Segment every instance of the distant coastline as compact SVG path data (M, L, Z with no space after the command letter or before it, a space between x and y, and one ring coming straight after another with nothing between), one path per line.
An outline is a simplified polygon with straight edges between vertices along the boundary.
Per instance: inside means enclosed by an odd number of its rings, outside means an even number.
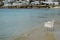
M55 8L60 8L60 6L55 6L57 7L52 7Z
M36 1L29 0L21 1L6 1L8 2L1 0L0 3L0 8L60 8L60 7L56 7L56 6L60 6L59 2L58 1L54 1L50 0L49 2L49 0L45 1L47 0L43 1L38 1L40 0ZM6 3L5 4L5 2L6 2Z
M0 7L1 8L9 8L7 9L12 8L12 9L15 8L29 8L27 9L32 8L60 8L60 4L59 6L55 6L45 5L28 5L26 6L4 6Z

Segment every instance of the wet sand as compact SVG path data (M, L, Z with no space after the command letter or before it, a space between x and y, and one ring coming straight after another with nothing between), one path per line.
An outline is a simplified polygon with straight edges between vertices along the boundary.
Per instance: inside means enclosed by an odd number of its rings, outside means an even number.
M56 40L54 35L53 32L46 32L45 39L46 40Z
M33 29L33 30L23 34L20 36L19 36L13 40L55 40L55 37L53 32L44 31L44 28L35 28L37 29Z
M34 28L29 31L24 33L20 35L15 37L15 38L12 39L15 40L59 40L60 38L59 39L60 35L59 36L60 30L59 32L60 28L60 24L55 22L56 23L54 27L55 27L53 31L50 29L51 30L47 30L47 28L43 27L43 26L39 28Z

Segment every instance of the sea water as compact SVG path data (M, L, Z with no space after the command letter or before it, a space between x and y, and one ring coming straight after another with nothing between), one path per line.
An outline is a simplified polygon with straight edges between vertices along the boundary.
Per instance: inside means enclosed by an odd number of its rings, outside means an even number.
M32 28L39 27L43 27L41 26L45 21L52 20L53 19L58 21L59 23L60 21L60 9L50 9L43 8L39 9L0 9L0 40L8 40L6 39L15 35L18 35L24 32L32 29ZM60 25L59 24L59 26L60 26Z

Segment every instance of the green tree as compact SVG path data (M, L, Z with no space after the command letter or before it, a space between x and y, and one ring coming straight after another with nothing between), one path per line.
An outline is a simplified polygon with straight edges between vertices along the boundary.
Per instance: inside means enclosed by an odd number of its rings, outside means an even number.
M3 0L0 0L0 7L4 5Z

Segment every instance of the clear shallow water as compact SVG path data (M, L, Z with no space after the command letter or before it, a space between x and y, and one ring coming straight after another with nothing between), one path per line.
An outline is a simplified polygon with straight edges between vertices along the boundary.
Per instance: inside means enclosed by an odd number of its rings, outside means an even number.
M0 40L6 40L6 38L16 35L23 33L23 32L33 28L36 27L42 27L40 25L45 22L45 21L54 19L58 21L60 20L60 9L0 9Z

